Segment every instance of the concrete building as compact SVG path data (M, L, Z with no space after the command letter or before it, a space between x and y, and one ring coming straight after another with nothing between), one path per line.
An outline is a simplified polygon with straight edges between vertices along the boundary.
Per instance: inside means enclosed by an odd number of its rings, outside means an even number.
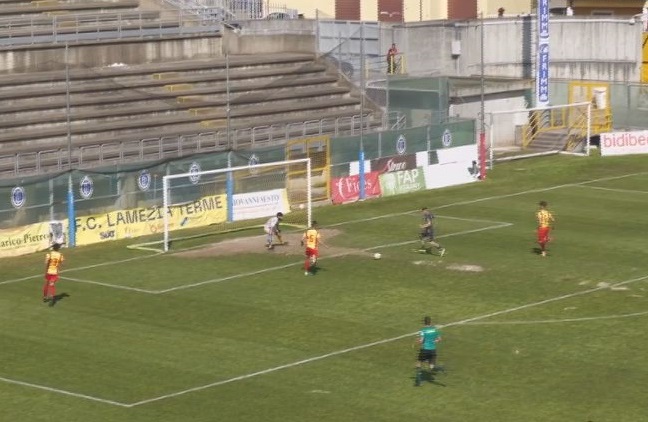
M530 13L534 14L537 0L360 0L281 0L288 8L297 10L307 18L315 18L318 14L321 18L336 19L336 10L348 6L360 9L359 20L370 21L389 21L398 20L392 10L379 11L379 5L387 4L392 5L402 2L402 21L408 22L447 19L463 19L476 18L482 11L485 17L498 17L498 10L504 9L504 17L525 15ZM550 0L550 7L555 14L566 14L567 7L571 7L574 15L615 16L631 16L642 12L642 7L647 6L645 0Z

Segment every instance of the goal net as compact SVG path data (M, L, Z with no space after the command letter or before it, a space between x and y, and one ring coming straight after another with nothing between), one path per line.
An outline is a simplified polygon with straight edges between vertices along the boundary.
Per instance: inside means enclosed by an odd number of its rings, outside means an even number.
M490 168L496 162L542 155L561 153L580 154L589 154L589 140L591 136L592 124L592 102L581 102L571 104L524 109L490 112L486 119L489 133L488 139Z
M280 227L285 230L302 230L311 224L312 201L311 188L311 163L309 158L270 163L258 164L204 171L191 171L186 173L163 176L163 205L161 210L163 222L163 238L158 244L164 252L168 251L173 242L191 240L224 233L249 229L259 230L254 234L264 235L263 226L267 219L281 212L284 216ZM205 244L204 240L198 244Z

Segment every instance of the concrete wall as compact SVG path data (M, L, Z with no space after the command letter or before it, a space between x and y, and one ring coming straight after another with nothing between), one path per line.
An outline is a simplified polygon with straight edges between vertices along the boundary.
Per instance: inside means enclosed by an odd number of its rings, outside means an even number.
M256 20L240 22L241 30L226 29L223 33L223 52L228 51L233 54L260 54L290 52L295 53L310 53L315 54L317 50L316 27L316 21L297 18L296 20Z
M550 27L550 77L555 78L602 80L628 82L640 81L642 30L641 25L630 25L628 19L593 19L581 20L570 18L553 18ZM480 20L463 22L438 21L394 26L394 38L407 58L408 71L412 74L441 74L461 76L476 75L480 73L481 59L480 49L481 37ZM486 75L522 78L534 77L536 23L529 17L518 18L488 19L484 21L484 42L485 46L484 65ZM458 42L461 54L452 56L452 41Z
M203 36L194 38L141 40L124 42L117 44L103 43L99 44L87 43L70 45L68 53L71 66L88 68L106 66L116 63L123 63L128 65L169 61L179 61L185 59L207 58L221 55L222 42L220 36L214 36L208 37ZM4 51L0 51L0 73L58 70L65 68L65 49L63 45L36 46Z

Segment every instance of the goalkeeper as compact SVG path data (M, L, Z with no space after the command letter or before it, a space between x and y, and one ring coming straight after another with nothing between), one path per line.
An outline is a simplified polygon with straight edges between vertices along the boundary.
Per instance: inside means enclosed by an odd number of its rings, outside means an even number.
M421 251L427 253L431 253L433 248L435 248L441 258L445 253L445 249L435 240L434 225L434 216L426 206L421 209L422 215L422 222L420 226L420 230Z
M278 240L280 245L284 244L281 234L280 223L283 217L283 212L279 212L274 216L267 220L264 226L264 230L266 234L266 248L271 251L274 247L274 237L276 236Z

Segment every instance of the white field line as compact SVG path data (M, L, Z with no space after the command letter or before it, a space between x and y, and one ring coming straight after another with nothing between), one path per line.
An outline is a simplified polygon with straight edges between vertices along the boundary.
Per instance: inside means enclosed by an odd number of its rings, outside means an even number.
M464 324L467 325L527 325L550 324L562 323L583 322L589 322L599 320L603 320L627 318L639 316L648 315L648 311L641 311L632 313L613 315L609 315L586 317L579 317L558 319L536 320L532 320L524 321L520 320L512 321L477 321Z
M133 287L113 284L106 283L90 280L81 279L64 276L62 276L61 279L74 282L86 284L98 285L100 286L138 292L152 294L156 294L159 292L152 290L142 289Z
M129 404L128 407L134 407L180 396L190 393L195 392L270 373L298 366L363 349L396 341L406 338L415 336L418 332L412 332L406 334L340 350L314 357L239 376L192 388L152 398ZM648 275L620 282L607 287L597 287L577 292L567 294L551 298L477 316L457 321L439 325L440 328L469 324L477 321L534 307L578 296L586 295L595 292L615 287L621 286L648 279Z
M509 194L497 195L470 200L457 202L438 206L433 209L441 209L454 206L467 205L487 201L523 195L531 193L542 192L567 187L571 187L580 186L603 181L616 180L636 176L647 175L648 172L638 172L636 173L629 173L624 175L607 177L560 185L517 192ZM163 254L159 252L151 255L134 257L122 260L112 261L81 267L67 269L61 272L75 271L113 265L125 262L151 258ZM392 213L368 218L353 220L328 225L325 227L335 227L352 224L405 215L418 212L418 209L413 211L409 211L397 213ZM42 277L42 273L37 275L29 276L0 282L0 285L5 284L13 283L30 279Z
M634 190L625 189L609 188L594 186L582 185L577 187L584 188L593 189L607 191L622 193L643 194L648 194L648 191Z
M466 205L497 199L501 199L529 194L549 191L567 187L577 187L598 182L616 180L630 177L648 175L648 172L639 172L635 173L631 173L619 176L615 176L593 179L585 181L552 186L553 187L540 188L508 194L499 195L471 200L457 202L436 207L433 209L441 209L451 207L453 206Z
M104 399L84 394L77 393L52 387L20 381L3 377L0 377L0 381L10 384L19 385L25 387L46 391L63 395L70 396L83 399L121 407L132 407L132 405L111 400Z
M220 278L208 280L190 284L182 285L162 290L151 292L158 294L163 294L175 291L192 288L209 284L213 284L254 275L262 274L278 270L302 265L304 261L299 261L293 263L272 267L250 272L236 274ZM438 236L437 238L441 238L457 236L469 234L506 227L510 226L513 224L502 222L495 225ZM393 247L406 245L421 242L418 240L407 241L387 244L370 247L361 250L366 252ZM320 258L317 260L322 260L340 257L348 255L348 253L340 253Z
M114 265L128 262L143 259L147 259L161 254L162 253L152 254L153 255L141 256L133 257L121 260L113 261L109 261L101 263L84 266L80 267L76 267L62 270L61 273L62 274L70 272L96 268L104 266L110 266ZM35 278L43 278L43 273L35 275L28 276L16 279L13 279L0 282L0 285L8 284L27 280Z

